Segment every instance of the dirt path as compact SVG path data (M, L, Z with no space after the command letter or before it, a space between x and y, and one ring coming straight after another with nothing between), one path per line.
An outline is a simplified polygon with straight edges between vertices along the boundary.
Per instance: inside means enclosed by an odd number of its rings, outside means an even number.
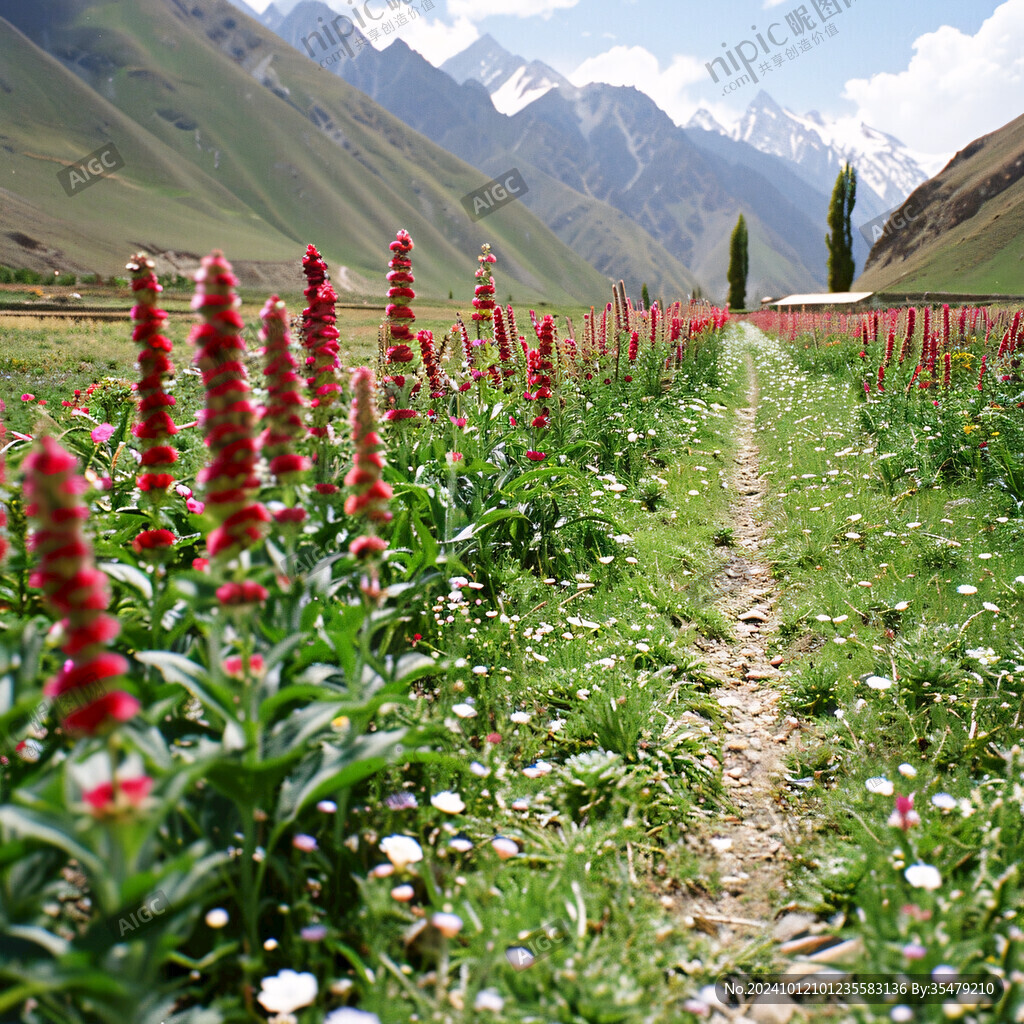
M786 771L785 756L802 740L798 721L779 712L781 658L773 665L767 648L778 623L774 607L778 592L768 564L759 557L771 527L759 518L767 486L761 477L754 428L759 398L757 371L749 351L745 356L749 384L746 405L737 409L737 453L728 486L732 494L728 524L733 532L732 555L715 580L719 607L734 623L735 641L699 638L697 644L707 660L707 673L720 684L713 692L724 717L722 778L735 813L718 814L691 842L703 865L702 876L679 901L678 910L686 924L708 934L713 960L726 968L736 961L741 950L774 952L782 963L795 958L808 961L801 974L834 959L828 924L787 905L785 878L787 864L806 831L797 816L786 810L783 798ZM798 1014L794 1004L772 1004L730 1009L712 1004L712 1020L784 1024Z

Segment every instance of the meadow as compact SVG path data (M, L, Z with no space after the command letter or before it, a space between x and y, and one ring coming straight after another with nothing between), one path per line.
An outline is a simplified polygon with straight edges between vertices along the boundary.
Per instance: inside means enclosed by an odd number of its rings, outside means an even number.
M229 265L216 253L205 260L189 317L167 318L146 259L134 258L131 323L0 323L6 475L0 597L0 1020L63 1022L568 1022L776 1020L1012 1021L1024 1019L1020 876L1022 603L1020 316L993 310L888 312L834 322L755 313L742 324L702 301L645 308L616 288L587 310L535 311L499 305L500 265L487 247L467 258L465 299L431 304L415 298L413 241L400 231L389 248L387 312L339 308L320 255L310 246L285 303L236 293ZM727 769L731 708L770 697L778 719L753 740L779 749L784 765L762 798L786 877L775 889L722 876L722 823L739 818L742 777ZM724 1003L723 975L796 970L890 979L979 975L998 984L993 1006L899 996L868 1003ZM709 643L738 656L753 626L721 599L726 574L750 542L737 525L737 459L767 483L759 527L772 576L763 639L779 668L742 696L708 658ZM802 950L834 951L838 968L787 947L773 928L802 914Z

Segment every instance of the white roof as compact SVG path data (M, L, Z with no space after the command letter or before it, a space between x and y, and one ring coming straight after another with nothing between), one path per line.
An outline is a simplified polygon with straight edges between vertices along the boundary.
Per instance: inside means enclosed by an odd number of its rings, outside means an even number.
M847 305L859 302L871 296L873 292L837 292L835 293L812 293L791 295L774 301L769 305L782 306L827 305Z

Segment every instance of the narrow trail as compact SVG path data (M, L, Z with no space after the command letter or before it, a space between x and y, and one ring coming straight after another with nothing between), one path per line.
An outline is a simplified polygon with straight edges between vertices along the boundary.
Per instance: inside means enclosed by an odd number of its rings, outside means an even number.
M735 641L698 637L697 645L706 659L706 673L719 684L712 692L724 718L722 778L733 812L720 813L693 837L691 845L701 861L703 878L715 880L718 885L694 885L675 908L686 924L709 935L712 963L731 965L741 950L772 955L795 973L812 973L841 957L828 923L787 904L785 884L787 865L809 829L796 813L786 808L784 797L787 754L803 741L798 720L779 713L782 659L768 654L770 640L778 625L775 607L779 593L769 565L760 556L771 527L759 518L768 486L761 476L754 430L759 400L758 374L750 351L744 353L748 382L746 405L737 408L737 442L734 468L727 483L732 495L728 523L733 539L732 556L714 580L718 607L734 624ZM714 1005L711 1021L787 1024L798 1012L796 1004L755 1004L742 1009ZM803 1010L797 1020L807 1019Z

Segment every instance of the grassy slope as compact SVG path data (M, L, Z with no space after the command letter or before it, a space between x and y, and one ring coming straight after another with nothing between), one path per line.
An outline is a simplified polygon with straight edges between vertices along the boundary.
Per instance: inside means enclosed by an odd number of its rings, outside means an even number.
M971 143L936 177L918 188L903 205L916 215L906 228L878 244L873 260L853 285L857 290L933 290L1012 294L1024 294L1024 177L1024 115L996 131Z
M357 279L379 280L387 244L397 227L409 229L418 245L417 277L421 291L438 295L467 288L479 244L491 241L515 297L559 301L604 292L605 279L564 246L543 224L519 206L506 207L475 226L468 220L457 199L479 183L479 173L407 128L360 93L305 59L271 34L244 22L224 0L201 0L186 13L175 5L146 0L138 4L98 3L50 30L62 48L85 55L102 69L95 78L111 99L104 100L14 32L5 32L2 79L13 88L5 103L4 124L13 123L15 160L21 164L18 192L26 222L11 224L34 237L60 227L60 245L86 266L97 250L109 259L140 241L155 248L200 252L218 244L233 258L297 259L306 241L316 241L332 265L348 266ZM127 165L114 182L101 182L79 196L73 214L55 176L58 166L90 151L107 139L116 141ZM287 94L277 95L257 82L250 71L267 58ZM54 169L40 175L40 162Z

